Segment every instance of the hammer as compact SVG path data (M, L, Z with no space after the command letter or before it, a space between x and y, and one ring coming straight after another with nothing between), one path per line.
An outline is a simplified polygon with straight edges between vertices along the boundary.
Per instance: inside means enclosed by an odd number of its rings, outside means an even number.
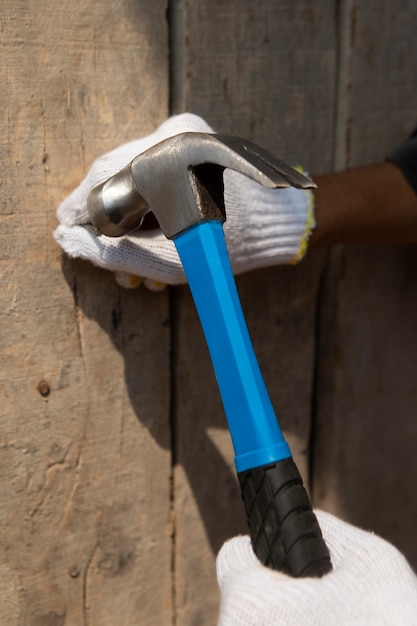
M280 428L256 358L240 303L225 242L223 226L226 216L224 197L223 170L228 167L269 188L297 187L308 188L316 186L311 180L257 145L244 139L228 135L188 132L164 140L132 160L130 164L90 192L87 203L91 221L100 233L114 237L122 236L138 228L149 211L153 212L163 233L174 242L184 269L205 336L216 376L235 452L235 464L255 554L264 565L296 577L324 575L331 570L330 556L302 480Z

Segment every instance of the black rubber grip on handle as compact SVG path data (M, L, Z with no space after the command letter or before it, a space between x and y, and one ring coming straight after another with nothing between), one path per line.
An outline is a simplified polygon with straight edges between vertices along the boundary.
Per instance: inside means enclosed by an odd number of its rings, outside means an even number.
M282 571L294 577L319 577L329 572L332 568L328 549L323 539L320 528L298 470L292 458L288 458L275 463L239 472L238 476L250 530L252 544L255 554L264 565L276 570Z

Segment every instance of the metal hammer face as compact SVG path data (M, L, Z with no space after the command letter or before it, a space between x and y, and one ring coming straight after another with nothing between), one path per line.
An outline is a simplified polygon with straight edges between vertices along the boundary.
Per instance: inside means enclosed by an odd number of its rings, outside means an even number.
M244 139L232 136L192 132L187 132L162 141L133 159L130 164L90 193L87 202L90 218L95 227L103 234L116 237L124 235L140 226L146 213L152 210L166 238L172 238L198 222L210 220L226 220L224 201L223 172L225 168L230 168L269 188L279 188L293 186L299 188L316 187L311 180L257 145Z

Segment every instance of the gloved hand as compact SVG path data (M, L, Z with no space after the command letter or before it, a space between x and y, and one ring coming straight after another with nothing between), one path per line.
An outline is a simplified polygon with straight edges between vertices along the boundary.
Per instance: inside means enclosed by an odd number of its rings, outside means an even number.
M57 209L59 225L54 233L55 239L69 256L83 258L101 267L114 271L119 282L125 286L137 286L140 277L147 279L147 285L154 288L162 283L175 284L185 282L185 276L173 242L166 239L160 230L140 230L118 239L100 235L90 226L86 203L89 192L96 186L106 180L125 166L136 156L162 140L183 132L214 132L204 120L194 114L182 114L168 119L151 135L128 143L97 159L80 185ZM300 259L306 250L308 238L314 225L312 192L291 188L271 190L231 170L226 170L224 174L226 215L225 233L234 273L274 264L295 262Z
M393 546L377 536L354 527L327 513L316 511L323 535L331 554L333 571L320 579L316 578L295 579L266 568L257 560L251 547L249 537L237 537L224 544L217 558L217 575L221 593L221 604L218 626L414 626L417 622L417 578L406 560Z

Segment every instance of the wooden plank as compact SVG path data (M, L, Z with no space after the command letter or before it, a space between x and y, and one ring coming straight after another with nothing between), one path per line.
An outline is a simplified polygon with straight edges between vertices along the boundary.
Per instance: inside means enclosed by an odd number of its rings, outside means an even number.
M226 3L216 0L209 4L202 2L185 3L182 29L188 36L184 41L182 75L186 77L181 96L175 95L184 108L203 115L218 131L243 135L265 146L290 162L300 162L317 172L328 169L331 163L335 68L335 34L327 13L334 10L333 2L266 2L255 4L244 1ZM186 288L176 291L176 437L177 441L175 485L176 503L176 603L178 624L211 624L215 622L218 608L218 594L215 576L215 555L225 538L246 530L240 497L234 476L233 455L213 374L191 299ZM308 479L308 451L314 351L315 301L322 258L318 255L296 268L274 269L254 272L240 277L238 282L248 321L268 386L304 476Z
M235 0L232 4L216 0L210 3L194 2L186 6L188 60L186 64L185 107L205 117L210 124L220 132L232 132L238 135L249 136L291 163L299 163L317 173L330 169L332 156L332 136L334 104L335 31L331 17L335 9L333 0L323 0L313 4L305 0L273 2L269 1L256 5L246 0Z
M1 384L2 429L0 458L2 491L1 522L0 614L2 623L59 626L171 624L170 458L169 443L169 335L167 294L131 293L117 287L111 275L83 263L61 262L61 253L52 238L56 206L82 178L93 158L126 140L149 131L167 114L168 91L165 2L73 2L70 7L47 0L3 1L0 8L2 45L0 158L2 170L0 271L2 280L0 345L2 353Z
M355 0L345 0L340 5L338 26L339 48L338 97L336 111L337 122L336 127L335 166L338 170L354 166L379 162L389 150L409 134L415 121L415 103L416 79L412 69L413 49L413 35L417 9L412 0L406 1L404 11L396 12L387 0L372 0L367 3Z
M351 247L332 250L324 284L321 317L316 419L314 491L316 504L386 537L400 548L415 566L417 562L417 544L414 531L417 518L417 503L411 495L409 478L417 473L417 463L414 447L416 436L415 413L417 402L414 368L417 345L415 277L417 256L414 248L406 246L390 247ZM383 160L386 151L400 142L414 128L417 87L414 63L417 47L413 26L417 18L417 6L413 1L404 2L400 13L387 0L344 2L341 40L345 47L341 54L343 62L339 72L343 88L339 92L339 115L337 162L338 167L353 166Z

